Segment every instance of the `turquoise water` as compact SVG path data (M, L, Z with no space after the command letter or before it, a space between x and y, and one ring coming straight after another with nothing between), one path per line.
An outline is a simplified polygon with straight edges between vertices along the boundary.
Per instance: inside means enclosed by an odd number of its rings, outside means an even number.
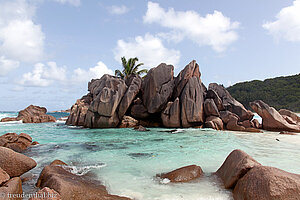
M231 151L238 148L243 150L263 164L280 168L295 173L300 173L300 135L280 135L274 132L256 133L248 133L224 131L217 131L209 129L180 129L175 133L161 132L169 129L155 128L148 132L138 132L131 129L85 129L66 126L62 123L24 124L0 123L0 134L11 132L19 133L24 132L32 136L33 140L37 141L41 144L28 150L26 154L37 161L38 166L30 172L34 175L33 181L25 182L23 186L25 192L32 192L35 183L43 167L55 159L60 159L70 164L73 168L73 172L82 175L87 175L93 178L101 180L111 193L130 197L139 200L171 200L232 199L231 191L223 189L216 178L210 174L217 170ZM165 184L154 176L158 173L167 172L191 164L196 164L202 167L205 176L191 183L173 184Z

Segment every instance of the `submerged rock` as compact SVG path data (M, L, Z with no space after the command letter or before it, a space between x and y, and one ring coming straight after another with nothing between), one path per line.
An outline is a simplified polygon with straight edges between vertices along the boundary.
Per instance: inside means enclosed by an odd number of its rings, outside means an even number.
M252 108L262 119L262 128L266 130L273 131L285 131L296 132L300 132L300 124L292 124L288 123L284 117L278 112L277 112L275 108L271 107L262 101L260 100L256 100L258 101L250 102L251 109Z
M0 147L0 167L11 177L16 177L20 176L26 172L34 168L37 164L34 160L22 154L16 152L12 150L5 147Z
M287 172L273 167L261 166L255 166L249 171L240 179L238 181L233 191L233 195L235 200L245 200L243 199L260 200L272 199L281 200L300 200L300 175Z
M159 177L163 179L169 179L171 183L172 182L188 182L197 178L201 177L203 174L203 172L200 166L194 165L189 165L175 170L168 173L165 173L157 175Z
M134 127L134 130L144 132L149 131L151 130L147 129L141 125Z
M229 189L230 188L234 188L239 179L243 177L246 173L254 167L256 166L260 166L260 163L259 163L250 156L243 151L238 149L231 152L226 159L220 168L217 170L216 175L221 178L225 187L225 188Z

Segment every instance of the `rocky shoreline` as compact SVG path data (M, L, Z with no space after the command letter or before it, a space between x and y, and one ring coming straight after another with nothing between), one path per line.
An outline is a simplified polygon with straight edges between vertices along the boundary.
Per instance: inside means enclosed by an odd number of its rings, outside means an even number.
M66 122L67 125L82 126L89 128L124 128L135 127L140 125L148 127L187 128L191 127L202 128L212 128L218 130L226 130L250 132L262 132L258 129L277 131L285 131L300 132L300 122L299 118L293 117L297 114L287 111L279 113L273 108L261 101L256 101L251 103L251 107L262 117L263 124L261 124L255 119L253 119L254 114L231 96L224 86L214 83L209 84L208 89L202 82L198 64L193 60L179 73L177 77L174 77L174 67L163 63L149 71L146 77L142 78L137 75L131 75L126 80L110 75L104 75L99 79L93 79L88 85L88 89L89 93L76 101L76 103L72 106L70 114Z
M300 199L300 175L287 172L274 167L264 166L242 150L236 149L229 154L223 163L215 173L205 176L211 176L215 177L220 187L230 190L235 200L240 200L249 199L254 200L277 199ZM130 198L109 194L105 186L100 182L89 177L81 176L74 174L69 166L64 162L60 160L55 160L43 167L35 185L37 192L30 197L29 200L36 200L49 199L53 200L70 199L79 200L83 199L92 200L130 200ZM32 159L7 147L0 147L0 192L5 199L22 199L23 192L22 183L26 181L26 173L37 166L37 163ZM201 167L196 165L188 165L170 172L153 175L153 181L159 179L161 183L166 184L172 183L173 184L193 182L195 180L201 181L201 179L205 174ZM29 138L29 135L23 133L19 135L13 135L21 138ZM12 134L10 133L0 137L0 140ZM32 148L31 145L26 148Z

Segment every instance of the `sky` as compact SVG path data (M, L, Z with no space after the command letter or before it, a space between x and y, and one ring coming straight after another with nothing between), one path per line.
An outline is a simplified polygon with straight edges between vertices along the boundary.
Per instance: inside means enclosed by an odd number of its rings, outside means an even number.
M225 0L171 0L165 1L123 0L0 0L0 111L18 111L32 104L46 107L50 111L70 108L76 100L87 93L87 84L93 78L100 78L104 74L114 74L114 69L121 69L121 57L138 57L140 62L144 63L143 67L149 69L163 62L174 66L176 76L191 60L196 60L200 67L202 81L207 85L212 82L216 82L225 86L229 86L241 81L258 80L274 77L298 74L300 70L300 0Z

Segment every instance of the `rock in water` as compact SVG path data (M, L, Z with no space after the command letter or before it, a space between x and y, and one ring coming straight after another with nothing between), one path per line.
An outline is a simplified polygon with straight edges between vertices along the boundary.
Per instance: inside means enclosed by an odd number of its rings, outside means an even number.
M233 191L233 195L235 200L242 200L246 199L257 200L290 200L300 200L300 175L296 174L289 173L285 171L273 167L261 166L256 166L246 173L246 175L241 178L237 183Z
M92 101L92 97L91 94L89 94L82 97L82 98L77 100L75 104L73 105L71 109L70 114L66 122L67 125L73 125L80 126L84 126L86 115L89 107Z
M49 165L44 167L42 171L36 184L36 186L41 188L46 187L53 189L59 193L62 199L83 200L81 199L90 200L106 200L104 199L113 200L129 200L128 198L122 197L117 196L108 194L106 188L97 181L88 180L83 177L73 174L65 169L61 166L53 165Z
M289 124L280 113L277 112L275 108L271 107L262 101L261 100L257 100L255 101L250 103L251 108L262 118L262 125L263 129L271 131L285 131L296 132L300 132L300 125L297 125Z
M221 98L224 108L229 111L238 115L241 121L247 120L251 120L253 118L254 114L250 111L245 108L242 104L233 98L230 94L224 87L224 86L216 84L217 83L212 83L210 84L209 85L209 90L214 90L219 97Z
M223 120L222 122L221 118L214 116L209 116L211 117L207 117L205 123L205 127L207 128L211 128L217 130L224 130Z
M120 102L123 96L126 91L127 87L124 80L111 75L105 74L100 79L94 80L89 84L89 90L92 96L93 100L90 105L87 113L84 125L85 127L94 128L105 128L116 127L119 122L119 118L117 113L117 109Z
M191 127L197 125L198 125L204 122L204 109L203 105L204 101L204 93L203 89L201 85L201 81L199 77L193 76L195 77L190 78L184 88L182 92L180 97L181 107L181 118L182 126L185 127Z
M32 139L28 134L24 133L22 133L19 135L15 133L7 133L1 136L0 137L0 146L6 147L11 149L17 152L22 152L32 145Z
M174 84L173 78L174 72L173 73L174 67L171 65L167 65L163 63L158 66L154 68L150 69L144 80L143 85L143 102L149 113L154 113L162 111L162 110L168 102L171 97L173 92Z
M34 160L22 154L16 152L10 149L4 147L0 147L0 167L11 177L16 177L21 176L21 175L35 167L37 164Z
M221 178L223 182L226 189L233 188L236 184L240 178L241 178L250 170L254 167L256 166L260 166L260 163L259 163L250 156L241 150L233 150L228 156L220 168L217 170L216 175Z
M201 177L199 176L203 175L203 172L200 166L194 165L189 165L175 170L168 173L157 175L161 178L164 179L166 178L170 180L170 182L188 182L195 179Z
M5 118L1 120L1 122L6 121L18 121L22 120L24 124L25 123L38 123L51 122L55 122L56 120L56 118L50 115L47 115L47 109L44 107L42 107L31 105L29 106L23 110L21 110L16 118L12 118L8 119Z
M167 127L179 127L181 126L180 115L180 105L179 98L177 97L174 102L168 102L166 109L161 113L161 118L164 126Z

